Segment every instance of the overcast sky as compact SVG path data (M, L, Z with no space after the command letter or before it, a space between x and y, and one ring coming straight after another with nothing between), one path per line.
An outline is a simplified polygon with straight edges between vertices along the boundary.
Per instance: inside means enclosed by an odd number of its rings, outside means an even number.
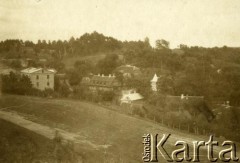
M148 36L152 44L158 39L164 39L168 40L173 48L182 43L193 46L195 45L208 47L228 45L229 46L240 46L240 0L1 0L0 5L0 40L11 39L19 39L36 41L39 39L51 40L64 39L68 40L71 36L78 37L87 32L91 32L96 31L105 35L114 37L121 40L142 40Z

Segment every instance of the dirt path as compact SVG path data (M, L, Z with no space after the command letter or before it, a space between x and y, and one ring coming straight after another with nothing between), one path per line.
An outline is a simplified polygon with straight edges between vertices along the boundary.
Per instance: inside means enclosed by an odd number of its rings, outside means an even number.
M50 127L27 120L23 117L13 112L8 112L0 110L0 118L7 121L19 126L25 128L34 132L50 139L54 139L57 130L59 134L62 137L65 142L70 141L74 142L75 144L79 144L84 145L96 150L108 148L111 145L98 145L89 141L85 138L80 135L74 133L68 132L64 130L57 128L50 128Z

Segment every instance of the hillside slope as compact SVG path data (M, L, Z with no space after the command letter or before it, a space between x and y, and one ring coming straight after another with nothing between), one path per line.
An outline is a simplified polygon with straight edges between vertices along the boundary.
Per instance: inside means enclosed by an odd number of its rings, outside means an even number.
M101 151L92 149L87 150L79 148L79 150L85 151L84 156L87 160L91 158L90 153L94 152L95 158L99 158L97 162L101 162L104 160L115 160L111 162L141 162L142 153L143 151L142 136L147 133L153 133L166 134L171 133L172 135L166 147L167 151L171 152L174 148L173 145L178 140L184 140L190 143L194 140L207 140L207 137L201 137L189 134L183 133L177 130L172 130L154 123L122 114L88 103L70 100L46 99L32 97L16 96L3 96L0 101L1 108L6 108L3 110L10 112L16 112L21 115L30 120L40 124L47 125L53 128L58 128L79 134L87 140L100 145L110 145L105 151ZM203 157L201 161L206 160L206 156L201 156ZM161 162L165 162L160 155Z

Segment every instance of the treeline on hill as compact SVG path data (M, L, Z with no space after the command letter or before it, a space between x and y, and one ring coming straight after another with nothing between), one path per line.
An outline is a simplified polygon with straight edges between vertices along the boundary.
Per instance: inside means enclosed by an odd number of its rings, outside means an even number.
M81 55L81 56L93 54L100 52L107 52L116 50L121 48L122 42L115 39L111 37L107 37L103 35L96 32L94 32L90 34L87 33L78 38L71 37L69 41L64 40L64 41L60 40L54 41L38 40L37 44L32 42L32 41L13 40L9 40L1 41L0 44L0 53L4 53L6 58L18 58L25 57L27 56L32 58L35 55L30 55L28 56L27 53L31 51L32 53L36 55L42 51L40 50L46 50L47 53L49 49L53 56L55 55L56 58L60 58L64 56L65 55ZM23 48L26 47L28 48Z
M240 48L218 47L213 48L191 47L181 44L178 50L173 49L169 49L169 42L162 40L157 40L155 48L150 45L148 37L143 41L120 41L111 37L107 37L96 32L89 34L87 33L78 38L72 38L67 41L53 41L39 40L36 44L30 41L14 40L0 41L0 58L29 58L33 59L30 66L37 66L34 59L39 58L45 58L50 62L46 66L52 67L56 69L60 72L67 73L71 79L70 83L74 85L79 84L81 78L89 73L99 73L107 75L113 72L116 67L122 64L130 64L140 67L144 72L141 83L149 84L149 76L144 74L156 73L161 76L159 86L161 93L173 95L187 94L192 95L200 95L210 100L230 101L231 105L239 106L240 91ZM77 61L71 70L65 68L63 62L64 56L77 56L98 55L98 53L103 53L110 54L95 64L85 61ZM11 66L19 67L19 64L15 63ZM120 54L123 58L119 58Z
M240 89L240 49L226 47L217 48L189 47L185 45L180 45L179 51L177 52L169 48L169 42L162 40L157 40L155 49L150 45L148 37L143 41L120 41L111 37L107 37L96 32L89 34L85 34L78 38L72 38L67 41L53 41L39 40L36 44L30 41L12 40L8 40L0 42L0 58L38 58L45 57L49 62L47 66L53 67L59 71L57 72L67 72L72 73L76 77L76 71L82 70L80 76L86 76L86 71L81 68L83 64L88 73L90 69L92 73L103 73L107 75L112 72L117 65L124 64L132 64L150 72L155 72L162 76L160 86L162 94L163 93L175 95L185 94L194 95L202 95L211 100L229 100L234 105L239 105ZM73 70L66 70L63 63L63 56L85 56L104 52L113 53L114 54L99 61L95 66L90 63L84 63L80 66L76 65ZM121 61L116 54L114 55L115 50L124 57ZM33 59L31 66L38 66ZM15 63L12 65L19 68L19 64ZM75 84L79 83L79 80L71 82ZM33 52L28 48L33 49Z

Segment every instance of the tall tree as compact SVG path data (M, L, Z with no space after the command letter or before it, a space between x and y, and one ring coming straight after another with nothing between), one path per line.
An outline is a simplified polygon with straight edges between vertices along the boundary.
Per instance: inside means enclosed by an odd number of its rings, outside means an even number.
M163 39L159 40L156 40L156 49L169 49L169 42Z

